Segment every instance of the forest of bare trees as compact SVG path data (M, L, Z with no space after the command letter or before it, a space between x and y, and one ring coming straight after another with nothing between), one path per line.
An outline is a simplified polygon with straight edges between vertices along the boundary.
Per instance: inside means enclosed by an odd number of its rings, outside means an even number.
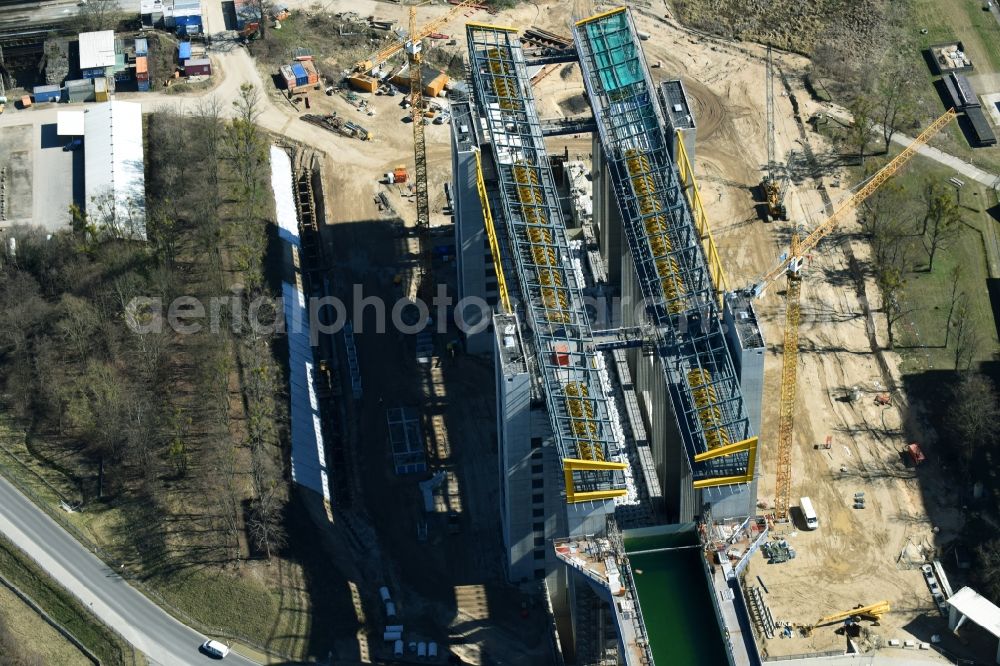
M28 229L13 229L18 251L0 269L0 377L6 378L1 399L14 422L26 432L34 454L57 465L80 489L85 509L115 508L122 516L117 555L151 575L195 564L233 562L250 557L269 557L284 544L283 511L288 489L282 444L285 434L284 370L272 355L273 336L233 319L246 316L247 308L234 306L271 291L265 271L271 203L268 184L267 139L255 124L258 92L247 86L237 101L237 118L224 122L219 104L208 100L192 115L154 114L147 121L148 145L157 147L147 154L148 244L92 236L85 216L76 210L76 228L50 236ZM221 311L226 325L182 336L168 327L138 335L126 323L152 313L129 307L136 297L168 303L181 295L204 301L221 296L232 306Z

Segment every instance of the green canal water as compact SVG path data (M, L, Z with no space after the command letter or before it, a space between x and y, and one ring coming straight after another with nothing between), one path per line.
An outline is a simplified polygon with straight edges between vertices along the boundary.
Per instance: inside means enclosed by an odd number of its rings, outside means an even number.
M722 637L709 595L716 593L709 588L702 569L700 549L660 550L649 553L637 552L697 544L697 537L694 531L665 534L649 534L647 529L624 533L624 543L631 565L642 613L649 635L650 646L655 663L673 666L723 666L728 663Z

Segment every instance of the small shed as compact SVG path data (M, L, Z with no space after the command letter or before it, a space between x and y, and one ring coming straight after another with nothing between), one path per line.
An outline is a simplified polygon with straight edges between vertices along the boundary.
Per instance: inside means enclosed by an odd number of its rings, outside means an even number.
M207 58L200 58L198 59L189 59L184 61L184 71L186 76L207 76L212 74L211 61Z
M71 111L59 111L57 114L57 134L61 137L75 137L84 135L85 120L84 111L80 110L75 110Z
M94 78L104 75L104 70L115 67L115 45L114 32L109 30L94 32L88 32L79 34L79 59L81 71L85 78Z
M76 80L67 80L65 83L67 93L68 101L72 103L94 101L94 85L92 79L78 79Z
M995 145L997 142L997 138L980 106L966 108L965 113L974 134L974 146L983 147Z

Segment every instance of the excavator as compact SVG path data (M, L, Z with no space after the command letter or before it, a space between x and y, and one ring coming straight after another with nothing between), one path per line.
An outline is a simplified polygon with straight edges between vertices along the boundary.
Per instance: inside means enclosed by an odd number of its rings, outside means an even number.
M872 622L874 626L878 626L882 616L890 612L891 609L888 601L881 601L874 604L866 606L860 604L853 609L845 611L838 612L825 617L821 618L811 625L804 625L800 627L806 636L811 635L813 629L825 625L849 619L866 620Z
M787 179L778 175L778 168L775 157L775 142L774 97L773 82L774 76L771 46L767 50L766 73L766 100L767 144L768 156L767 171L761 183L761 190L764 197L765 208L763 217L765 222L773 220L787 220L787 210L784 202Z

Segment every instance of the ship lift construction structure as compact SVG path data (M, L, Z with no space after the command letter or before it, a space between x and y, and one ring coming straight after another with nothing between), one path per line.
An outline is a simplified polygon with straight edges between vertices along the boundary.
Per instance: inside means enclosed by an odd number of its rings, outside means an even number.
M609 219L625 242L622 251L622 289L644 306L623 317L620 329L593 331L582 296L589 282L570 243L544 139L562 130L538 118L527 67L543 63L525 52L514 28L477 23L466 24L474 122L480 120L488 147L475 148L475 185L499 293L493 323L497 340L499 437L503 479L501 518L511 571L524 538L516 532L515 503L528 501L511 480L523 466L505 418L520 401L511 398L516 376L529 376L525 398L542 406L559 468L561 508L550 518L562 527L555 536L579 540L595 556L595 567L587 566L577 546L554 540L560 572L545 575L553 604L566 597L573 614L587 590L605 603L617 633L617 652L625 664L654 664L658 643L643 619L640 596L623 545L630 535L618 523L619 510L639 496L660 503L629 526L651 529L666 522L686 522L710 512L746 517L755 513L758 439L750 420L722 324L727 285L684 146L674 138L641 50L635 24L625 7L577 21L573 31L574 51L557 55L560 60L579 62L594 120L575 124L572 132L593 131L601 172L609 178ZM638 381L661 387L648 438L631 388L625 352L643 355ZM616 424L614 391L606 376L613 365L625 390L629 437ZM539 441L522 427L517 436ZM670 480L659 479L657 470L669 470ZM745 657L747 646L731 646Z
M627 665L666 662L655 625L629 563L629 555L648 555L656 550L636 550L635 541L693 522L734 521L739 525L763 525L738 563L723 562L722 584L705 567L706 585L719 587L715 611L732 664L753 663L757 648L735 623L732 593L739 594L738 573L767 534L767 521L756 519L762 365L747 370L747 348L759 358L765 346L750 302L782 274L789 278L777 461L776 519L785 520L788 513L801 260L870 194L905 165L920 146L955 117L950 110L809 233L793 236L791 250L754 287L731 293L706 217L688 153L694 147L692 117L675 126L681 82L653 83L630 11L622 6L575 22L571 46L550 54L524 49L515 28L479 23L466 24L471 100L454 100L453 163L455 186L475 199L482 242L498 290L493 323L497 377L502 526L509 580L544 579L555 615L568 614L585 624L587 594L604 602L605 618L615 626L618 658ZM582 229L586 252L569 236L544 138L569 132L593 134L594 216ZM528 68L560 62L578 62L593 118L574 120L571 128L538 118ZM622 307L615 329L593 330L583 296L588 289L610 284L631 307ZM544 489L544 459L560 481L555 503ZM483 253L470 244L469 264L458 270L483 270ZM768 133L773 132L772 64L768 57ZM878 618L888 604L852 610L849 615ZM768 181L778 184L770 135ZM465 247L468 230L456 230L458 247ZM455 226L471 226L467 207ZM460 170L458 152L475 158Z

